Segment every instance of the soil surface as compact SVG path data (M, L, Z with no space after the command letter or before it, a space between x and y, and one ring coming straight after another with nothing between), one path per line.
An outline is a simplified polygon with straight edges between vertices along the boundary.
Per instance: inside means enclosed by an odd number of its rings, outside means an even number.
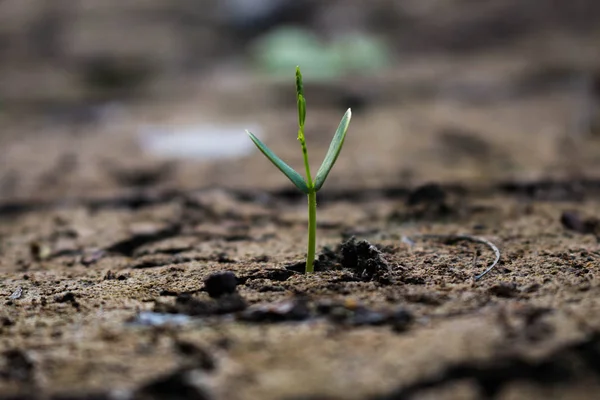
M570 49L585 42L552 39L479 54L413 60L369 83L376 96L359 86L306 87L311 162L317 165L346 106L354 106L354 115L344 150L319 196L317 273L301 274L306 242L306 199L256 151L240 159L208 161L163 160L144 153L138 146L135 124L221 122L261 125L273 150L297 169L302 157L295 139L294 103L280 103L281 92L293 97L293 87L260 82L182 100L171 99L165 104L131 104L126 114L107 121L71 123L3 116L0 216L0 398L103 399L373 399L596 399L600 389L600 231L598 109L598 54L593 51L583 67L559 51L536 54L540 43L567 43ZM501 251L500 261L486 276L474 279L495 261L494 245Z

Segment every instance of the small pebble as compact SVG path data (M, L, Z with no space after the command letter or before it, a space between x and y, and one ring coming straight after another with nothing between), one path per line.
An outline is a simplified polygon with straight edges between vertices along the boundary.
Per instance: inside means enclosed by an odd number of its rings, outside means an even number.
M18 299L22 296L23 290L24 289L20 286L18 286L14 292L9 296L9 299L14 300Z
M229 271L224 271L211 274L204 281L204 290L208 293L210 297L217 298L225 294L230 294L235 292L237 284L237 277L233 272Z

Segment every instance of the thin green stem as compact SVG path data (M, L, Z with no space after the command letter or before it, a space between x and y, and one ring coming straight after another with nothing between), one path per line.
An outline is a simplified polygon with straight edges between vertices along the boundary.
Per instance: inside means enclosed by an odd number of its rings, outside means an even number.
M308 197L308 210L309 214L308 221L308 247L306 264L305 271L306 273L310 273L314 272L314 262L316 250L316 191L311 187Z
M298 137L301 144L306 173L306 182L309 189L308 198L308 244L307 257L305 271L306 273L310 273L314 272L314 267L313 265L315 257L316 241L316 191L314 188L314 183L312 179L304 133L304 127L300 125L299 130Z
M307 149L304 134L304 127L300 126L299 130L299 134L298 137L301 144L303 154L303 158L305 166L306 176L306 182L309 189L313 187L314 185L312 179L309 162Z

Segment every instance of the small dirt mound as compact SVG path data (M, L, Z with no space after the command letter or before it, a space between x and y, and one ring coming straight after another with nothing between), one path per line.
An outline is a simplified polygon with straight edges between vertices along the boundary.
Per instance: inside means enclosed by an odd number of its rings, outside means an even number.
M382 283L390 283L391 267L384 258L382 253L376 246L365 240L358 240L354 236L337 246L334 250L325 246L315 262L314 266L316 272L343 269L350 270L355 278L365 281L369 281L373 280ZM304 263L296 263L285 268L299 272L303 271ZM302 267L302 271L298 269Z

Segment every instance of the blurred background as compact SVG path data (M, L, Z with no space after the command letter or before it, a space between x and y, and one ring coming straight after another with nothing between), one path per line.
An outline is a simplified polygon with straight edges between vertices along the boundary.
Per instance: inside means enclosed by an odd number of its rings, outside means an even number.
M137 190L191 189L209 186L264 189L290 186L288 181L258 153L243 132L250 128L291 165L302 171L302 156L296 141L294 67L300 65L304 73L308 106L308 142L313 168L318 167L345 108L352 107L354 114L346 145L325 187L359 187L403 186L423 182L490 182L547 178L578 179L595 175L600 166L600 4L599 0L179 0L0 0L0 199L7 201L111 196Z

